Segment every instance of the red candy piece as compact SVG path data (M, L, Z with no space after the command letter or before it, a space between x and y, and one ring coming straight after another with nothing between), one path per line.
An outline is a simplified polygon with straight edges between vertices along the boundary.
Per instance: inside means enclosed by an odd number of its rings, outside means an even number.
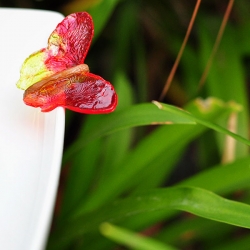
M117 96L112 85L99 76L92 74L88 72L88 66L84 64L79 65L55 74L33 85L26 90L24 94L24 102L28 105L35 107L41 107L41 112L47 112L52 110L58 106L61 106L74 111L82 113L93 114L107 113L111 112L115 109L117 102Z
M44 49L48 52L46 61L45 59L45 64L49 70L57 72L67 68L81 64L83 64L91 43L94 32L94 28L92 19L90 15L86 12L80 12L78 13L74 13L64 18L62 22L58 24L55 30L53 31L48 40L48 49Z
M58 24L56 28L49 37L48 47L41 50L46 55L44 63L49 72L54 72L53 74L35 83L26 89L24 93L24 101L27 105L35 107L40 107L42 112L48 112L59 106L81 113L94 114L108 113L113 111L117 104L117 95L112 85L99 76L89 73L89 69L87 65L83 64L93 36L93 22L91 16L85 12L79 12L67 16L62 22Z

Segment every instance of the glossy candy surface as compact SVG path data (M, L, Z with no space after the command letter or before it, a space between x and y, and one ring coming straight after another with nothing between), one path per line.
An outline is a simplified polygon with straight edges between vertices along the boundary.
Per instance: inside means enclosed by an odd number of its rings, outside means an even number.
M115 108L117 104L117 96L113 86L110 83L99 76L89 73L89 68L84 62L87 53L93 36L93 22L91 16L85 12L80 12L69 15L60 23L57 26L50 36L48 42L48 47L30 55L25 61L22 66L20 79L16 86L25 90L24 97L24 101L27 105L35 107L40 107L42 112L47 112L52 110L58 106L61 106L72 110L78 112L90 114L95 114L112 112Z

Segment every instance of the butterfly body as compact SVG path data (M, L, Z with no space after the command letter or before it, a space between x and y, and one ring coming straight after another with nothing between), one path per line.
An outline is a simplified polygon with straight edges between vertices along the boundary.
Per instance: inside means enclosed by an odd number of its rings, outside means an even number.
M40 50L34 53L27 58L22 66L20 79L17 84L18 87L25 90L23 99L26 104L33 107L40 107L42 112L48 112L59 106L81 113L94 114L99 114L112 112L115 108L117 104L117 96L113 86L101 77L89 72L89 67L84 62L86 56L93 36L93 22L91 16L85 12L74 13L68 16L60 23L57 26L48 39L48 47Z

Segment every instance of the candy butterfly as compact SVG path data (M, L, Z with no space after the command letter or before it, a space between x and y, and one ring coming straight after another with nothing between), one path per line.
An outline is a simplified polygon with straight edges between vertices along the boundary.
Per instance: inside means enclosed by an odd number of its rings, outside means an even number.
M74 13L68 16L59 23L48 39L48 47L40 50L30 55L24 62L21 69L19 81L17 83L17 87L25 90L23 98L25 104L34 107L40 107L42 112L47 112L52 110L59 106L81 113L92 114L99 114L112 112L116 108L117 102L117 95L113 87L109 82L98 76L89 72L88 65L84 64L84 61L90 46L93 35L93 22L91 16L85 12Z

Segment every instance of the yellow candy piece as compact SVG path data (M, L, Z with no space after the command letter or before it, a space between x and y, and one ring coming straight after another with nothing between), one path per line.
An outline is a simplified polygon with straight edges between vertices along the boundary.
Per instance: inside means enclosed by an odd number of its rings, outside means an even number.
M44 63L46 56L46 55L43 48L42 50L36 52L30 55L24 62L21 68L20 73L20 78L16 85L17 85L18 88L25 90L32 85L37 82L55 73L54 72L49 70L48 69Z

